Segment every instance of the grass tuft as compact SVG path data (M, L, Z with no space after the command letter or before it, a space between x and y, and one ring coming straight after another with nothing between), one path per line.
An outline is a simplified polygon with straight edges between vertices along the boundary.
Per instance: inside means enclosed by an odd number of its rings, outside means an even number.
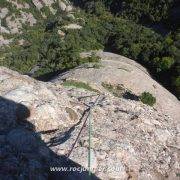
M82 82L73 80L68 80L64 82L63 81L63 86L68 87L74 87L78 88L83 89L94 92L99 92L99 91L93 88L87 83Z

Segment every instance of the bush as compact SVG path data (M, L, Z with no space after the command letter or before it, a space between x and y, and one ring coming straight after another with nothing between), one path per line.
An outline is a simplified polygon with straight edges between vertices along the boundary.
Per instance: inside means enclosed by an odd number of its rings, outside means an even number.
M93 52L90 54L92 55L82 58L82 63L86 63L87 62L96 64L95 63L97 63L97 64L100 63L100 57L95 54L97 53Z
M163 57L162 59L158 57L157 57L153 59L154 64L156 68L157 72L164 71L165 71L171 68L171 67L174 63L174 59L171 57Z
M145 105L146 104L150 106L152 106L156 103L156 99L151 93L147 92L143 92L140 97L141 103L142 101Z

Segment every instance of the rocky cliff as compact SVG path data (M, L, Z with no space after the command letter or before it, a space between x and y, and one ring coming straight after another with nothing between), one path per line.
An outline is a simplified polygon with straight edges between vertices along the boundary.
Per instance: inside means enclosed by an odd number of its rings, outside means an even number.
M7 45L13 41L17 34L21 34L24 28L27 26L27 29L37 24L41 21L47 19L47 17L55 15L58 11L62 14L68 14L66 15L73 18L73 7L68 0L34 0L30 1L12 0L4 0L0 2L0 47L6 45Z
M176 97L164 88L152 78L146 69L134 61L119 55L100 51L95 54L100 57L100 62L85 64L57 76L48 82L42 82L8 69L4 67L0 67L0 179L28 179L39 180L52 179L83 180L88 178L88 166L89 130L88 120L91 119L92 133L91 163L92 179L99 179L108 180L112 179L129 180L162 180L166 179L173 180L179 179L180 175L180 122L180 104ZM29 29L33 26L40 24L44 27L43 31L52 25L45 21L52 16L59 12L58 20L65 16L63 24L58 27L57 31L62 39L66 34L66 29L81 29L85 23L80 23L81 19L75 18L74 12L74 8L68 0L1 0L0 5L0 46L8 45L13 42L25 48L28 43L23 38L23 34L26 28ZM156 101L153 107L146 105L141 102L139 97L144 92L149 92L155 97ZM58 171L55 167L59 168L63 167L67 168L74 167L76 171ZM81 56L84 57L91 55L91 53L82 53ZM81 132L76 144L74 144L79 132ZM78 168L86 170L82 172L77 170ZM28 74L33 74L34 69ZM71 19L73 21L66 21L67 19ZM3 55L0 59L3 60Z
M103 83L110 84L116 86L119 84L136 95L140 95L142 92L146 91L152 93L156 98L156 103L155 107L159 110L163 112L164 114L169 115L175 120L173 121L179 121L180 117L180 104L177 98L173 95L166 89L153 79L146 69L142 66L136 62L128 58L115 54L101 51L97 51L96 55L100 57L101 61L97 68L93 68L93 65L88 67L84 66L72 70L55 78L52 82L56 82L66 80L73 80L82 81L91 84L102 91L106 91L103 87ZM90 53L82 53L82 57L86 57L92 54Z
M67 167L71 166L76 167L83 167L87 168L88 156L88 124L85 124L84 128L78 141L68 159L66 157L70 151L75 140L89 112L91 106L96 102L96 106L91 110L92 132L91 167L93 172L92 179L137 179L141 180L148 179L154 180L165 179L170 179L174 180L179 178L179 150L180 146L179 137L179 120L178 114L180 106L178 100L151 78L146 70L133 61L129 60L125 62L123 57L118 56L106 53L99 53L102 59L101 64L98 68L94 66L88 65L77 68L67 73L57 77L51 82L40 82L3 67L0 68L0 175L0 179L12 178L23 179L46 179L50 178L57 179L87 179L87 172L80 173L76 172L54 172L50 171L50 166ZM157 97L157 104L153 107L144 104L134 97L145 90L147 90ZM110 83L115 86L118 84L121 85L120 92L120 96L116 96L102 86L102 83ZM124 95L130 88L133 97Z

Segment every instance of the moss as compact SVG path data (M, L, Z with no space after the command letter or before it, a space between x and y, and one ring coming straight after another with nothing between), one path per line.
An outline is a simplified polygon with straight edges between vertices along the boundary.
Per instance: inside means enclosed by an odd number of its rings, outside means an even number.
M74 87L78 88L83 89L94 92L98 92L98 90L94 89L87 83L77 81L73 80L68 80L64 82L63 85L63 86L68 87Z

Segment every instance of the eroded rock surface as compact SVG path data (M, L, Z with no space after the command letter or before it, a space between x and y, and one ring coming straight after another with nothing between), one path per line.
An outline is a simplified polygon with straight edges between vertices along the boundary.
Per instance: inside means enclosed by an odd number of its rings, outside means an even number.
M101 95L97 104L91 112L92 132L91 167L96 176L94 179L120 179L124 180L131 179L158 179L170 179L175 180L179 178L179 149L180 145L179 138L179 123L159 109L145 105L138 101L113 96L111 93L104 91L99 88L99 92L92 92L84 89L78 89L74 87L63 87L58 79L55 83L44 83L19 74L1 66L0 71L0 172L0 178L14 177L18 177L22 176L26 179L47 179L51 176L46 169L53 165L64 166L64 158L69 152L85 119L88 112L88 107L94 103L100 92ZM80 165L87 168L88 156L88 124L86 124L78 141L70 157L72 162ZM84 174L79 174L69 173L64 175L65 179L85 179ZM52 176L58 179L61 173L56 171L56 176Z
M86 66L74 69L64 74L54 78L53 82L58 82L65 79L69 80L73 79L79 81L85 82L91 84L102 91L106 90L102 87L102 83L106 83L114 85L123 85L125 88L130 90L133 94L139 95L145 91L149 92L155 96L157 102L155 106L158 110L163 112L165 114L170 116L176 121L180 121L180 103L177 98L173 95L166 89L153 79L145 68L136 62L128 58L115 54L106 52L98 51L97 54L101 59L101 63L99 68L86 67ZM90 53L82 53L82 56L86 56Z

